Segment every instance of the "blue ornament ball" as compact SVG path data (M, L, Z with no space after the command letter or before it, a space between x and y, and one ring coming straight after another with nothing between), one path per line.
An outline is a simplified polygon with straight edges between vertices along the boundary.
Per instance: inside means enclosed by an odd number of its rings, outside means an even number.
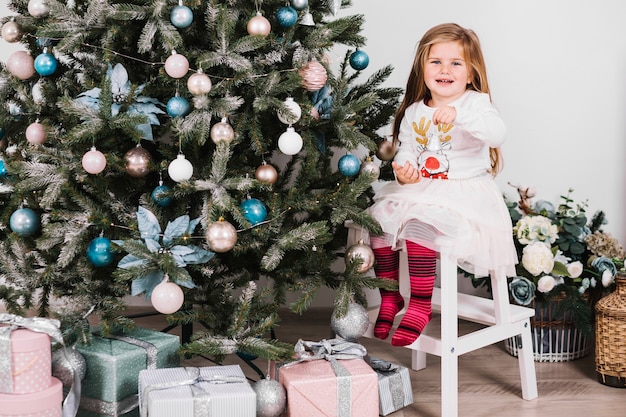
M51 54L46 52L37 56L34 61L34 67L38 74L42 76L47 76L51 75L56 71L57 65L57 59Z
M355 156L351 154L346 154L339 159L338 164L338 168L340 173L346 176L350 177L355 175L359 173L361 163L359 159Z
M265 205L259 200L254 198L250 198L245 200L241 204L241 208L243 211L244 216L253 226L265 220L267 215L267 210Z
M5 133L5 129L4 127L0 127L0 139L4 138Z
M90 242L87 248L86 252L87 258L91 264L97 267L105 267L111 264L114 259L114 255L111 249L111 242L109 238L103 237L97 237Z
M359 71L365 69L369 64L369 58L368 54L361 50L357 50L350 55L349 62L352 68Z
M192 10L188 7L183 5L178 5L172 10L170 16L170 20L173 25L178 28L185 28L191 25L193 21L193 14Z
M173 118L186 116L189 112L191 108L190 103L184 98L179 96L175 96L168 100L166 107L167 113Z
M169 186L163 185L159 185L152 191L151 196L156 205L160 207L165 207L169 206L172 202L172 198L164 194L166 194L171 190Z
M12 231L21 236L30 236L34 234L39 230L41 225L39 216L30 208L20 208L11 214L9 224Z
M293 7L289 6L284 6L279 8L276 12L276 18L279 25L283 27L288 28L294 25L297 21L298 17L298 13Z
M8 173L6 166L3 160L0 160L0 177L5 177Z

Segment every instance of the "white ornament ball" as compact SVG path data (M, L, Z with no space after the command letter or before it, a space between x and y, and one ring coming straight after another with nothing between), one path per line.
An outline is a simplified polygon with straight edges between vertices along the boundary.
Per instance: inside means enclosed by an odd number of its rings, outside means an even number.
M362 262L358 270L361 274L373 267L375 260L374 254L371 248L367 245L361 242L357 243L357 244L350 246L347 250L345 254L345 262L347 263L353 259L360 258Z
M296 123L300 119L302 111L299 105L292 97L288 97L284 102L284 104L289 110L289 112L285 111L278 111L277 115L280 121L285 124L290 125Z
M253 384L253 388L256 394L256 417L279 417L285 408L287 399L286 392L282 384L275 380L265 379L261 379Z
M214 222L207 227L206 234L206 240L209 247L213 252L222 253L230 251L235 245L237 241L237 232L232 224L224 220L221 220Z
M184 294L181 288L176 284L168 280L157 285L153 290L150 299L153 306L157 311L163 314L170 314L178 311L183 304L184 300Z
M188 90L194 95L202 95L207 94L211 91L212 83L209 77L200 70L199 71L191 75L188 80L187 83Z
M26 80L30 78L35 74L34 59L28 52L24 51L15 51L8 57L6 62L8 71L17 78L21 80Z
M279 137L278 144L279 149L286 155L295 155L302 149L303 145L303 141L301 136L297 133L293 127L288 127L286 131Z
M49 8L45 0L30 0L28 3L28 11L30 15L36 18L41 18L46 16L49 12Z
M334 311L331 317L331 329L339 336L348 341L354 341L363 336L369 327L369 318L366 309L358 303L350 303L345 315L341 317L337 316L336 311Z
M249 35L255 35L266 36L270 33L271 29L271 24L268 19L263 16L259 11L255 16L248 21L247 26L247 31Z
M41 105L45 104L45 98L43 90L43 83L42 79L39 79L33 86L31 92L33 100L36 104Z
M44 144L47 138L47 134L42 124L38 122L34 122L27 127L25 134L27 141L32 144Z
M105 155L94 147L92 147L89 151L84 154L82 158L82 165L85 170L86 171L91 174L97 174L103 171L106 166L106 159Z
M186 57L173 51L171 55L166 59L165 64L165 71L170 77L178 79L184 77L188 73L189 69L189 63Z
M216 144L223 142L228 144L232 142L235 136L234 131L231 125L230 125L224 117L221 121L213 125L210 131L210 136L213 142Z
M182 154L178 154L176 159L171 162L168 167L168 173L171 179L176 182L180 182L185 181L191 178L193 174L193 166L190 161L186 160L185 156Z
M299 74L302 79L302 84L307 91L312 92L320 90L321 88L325 86L327 79L327 71L321 63L317 61L310 61L303 67L299 70Z

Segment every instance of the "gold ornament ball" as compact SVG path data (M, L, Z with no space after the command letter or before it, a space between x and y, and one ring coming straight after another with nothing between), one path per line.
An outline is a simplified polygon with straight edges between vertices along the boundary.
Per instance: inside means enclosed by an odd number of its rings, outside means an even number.
M277 181L278 177L278 172L273 166L268 164L264 162L264 163L255 170L255 178L259 181L263 183L269 184L273 184Z
M149 152L145 149L139 146L130 150L124 155L125 165L125 170L130 176L138 178L146 176L150 171L151 157Z
M237 241L237 231L230 223L224 220L219 220L214 222L207 227L206 234L206 241L209 247L213 252L222 253L229 251L234 247Z
M255 35L266 36L270 34L271 28L271 24L268 19L263 16L260 12L256 12L258 13L251 19L249 21L247 25L247 32L251 35Z
M378 144L378 149L376 154L378 158L384 161L389 161L393 159L395 155L396 151L394 146L391 141L384 140Z
M299 74L302 79L302 84L305 89L310 92L318 91L325 86L327 79L327 72L323 65L317 61L309 61L307 65L303 67L299 70Z
M346 263L357 258L361 258L362 262L357 272L363 273L367 271L373 267L375 259L374 254L371 248L367 245L361 242L356 244L349 247L345 254L345 259Z
M228 144L232 142L234 138L234 131L232 127L226 120L227 119L222 119L221 121L213 125L210 132L210 136L212 140L215 144L222 142L224 142Z
M2 27L1 35L4 40L10 43L18 42L22 38L23 34L21 28L18 23L14 21L10 21L5 23Z
M187 82L187 86L190 92L194 95L200 95L207 94L211 91L212 83L209 77L205 74L200 71L195 73L190 76Z

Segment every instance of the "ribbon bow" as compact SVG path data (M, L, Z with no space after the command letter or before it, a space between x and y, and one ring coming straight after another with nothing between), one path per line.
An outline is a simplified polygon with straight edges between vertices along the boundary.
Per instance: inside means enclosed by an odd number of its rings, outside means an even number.
M392 373L396 372L399 368L399 366L390 362L383 360L374 358L370 358L369 363L370 366L374 371L382 373Z
M10 314L2 313L0 316L0 324L9 324L0 328L0 368L9 367L0 372L0 391L9 393L13 392L13 374L11 371L11 332L19 327L40 333L48 334L56 343L58 343L62 346L65 353L66 349L58 320L38 317L28 318ZM73 378L73 384L63 404L63 417L72 417L76 416L78 408L80 396L81 386L80 376L72 368ZM70 358L66 356L67 362L71 364Z
M343 339L336 338L334 339L324 339L319 342L305 341L299 340L293 348L300 360L333 359L358 359L366 356L367 352L365 347L357 343L347 341Z

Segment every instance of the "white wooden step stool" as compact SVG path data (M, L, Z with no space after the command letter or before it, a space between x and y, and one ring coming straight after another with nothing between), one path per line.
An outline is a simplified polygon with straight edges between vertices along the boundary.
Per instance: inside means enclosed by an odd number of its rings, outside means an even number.
M439 266L440 288L435 288L432 300L433 311L441 313L441 332L440 337L423 334L412 344L405 347L412 350L412 370L418 370L426 368L426 353L441 357L441 417L458 417L458 356L514 337L521 342L518 347L518 356L522 395L524 400L532 400L538 396L535 368L533 356L530 320L534 315L533 309L510 304L506 277L499 270L491 273L492 299L466 294L458 293L458 277L457 260L444 253L439 253ZM471 333L458 336L458 323L459 319L481 324L487 326ZM379 306L369 306L370 325L364 337L374 338L374 325L378 314ZM400 282L409 280L405 269L406 254L401 254ZM349 242L356 242L355 234L349 234ZM390 342L394 328L386 340ZM396 319L396 324L402 313Z

